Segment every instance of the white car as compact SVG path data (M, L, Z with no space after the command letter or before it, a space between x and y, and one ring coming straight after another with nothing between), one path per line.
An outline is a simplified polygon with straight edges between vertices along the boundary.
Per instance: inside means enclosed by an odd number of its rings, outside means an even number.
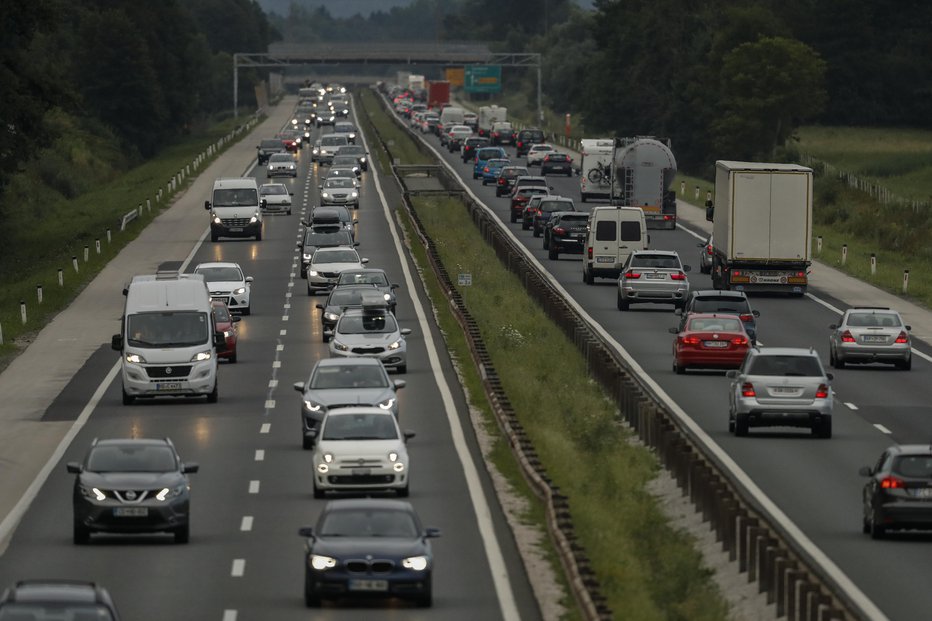
M371 406L353 406L330 410L323 419L313 453L313 493L315 498L323 498L326 491L393 490L401 497L407 497L409 493L409 475L410 463L406 448L407 440L414 437L414 433L404 432L399 428L396 417L389 411Z
M549 144L537 144L531 146L527 154L527 166L540 165L543 161L544 157L550 153L555 151L555 148Z
M260 198L265 200L264 210L267 212L278 211L284 211L287 215L292 215L292 199L293 193L289 191L286 185L281 183L268 183L259 186L259 194Z
M400 373L406 373L407 367L406 336L412 333L410 328L401 328L382 296L377 294L364 301L362 308L348 308L340 316L333 330L325 332L325 336L331 336L329 351L331 357L346 357L365 356L379 359L387 370L394 370Z
M320 187L320 206L333 205L345 205L357 209L359 204L359 194L355 180L345 177L333 177L325 180Z
M251 314L250 296L253 279L251 276L245 276L241 268L237 263L227 262L210 262L198 264L193 273L203 275L207 285L211 301L218 300L223 301L231 311L247 315Z
M267 178L271 178L282 175L294 177L297 177L297 166L293 156L289 153L280 153L271 155L268 161L267 170Z
M320 291L329 291L337 281L342 271L347 270L359 270L368 262L368 258L360 258L358 253L354 248L340 247L331 247L327 248L318 248L312 256L307 269L307 295L313 295Z

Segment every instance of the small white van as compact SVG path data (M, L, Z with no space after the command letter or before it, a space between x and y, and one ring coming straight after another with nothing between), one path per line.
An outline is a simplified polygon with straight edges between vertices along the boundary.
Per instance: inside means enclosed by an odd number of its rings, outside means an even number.
M120 334L113 335L111 345L114 350L121 352L123 405L131 405L137 397L178 396L206 396L209 403L218 401L217 364L217 351L225 348L225 336L216 332L208 289L202 274L181 274L177 271L160 271L153 275L136 275L124 291L126 298Z
M262 238L262 210L266 201L260 198L256 178L220 178L214 181L211 200L205 201L205 207L210 213L211 241L216 242L221 237L253 237L260 242Z
M613 206L595 206L590 213L587 228L587 235L583 266L583 279L586 284L593 284L595 277L610 278L616 279L620 276L621 270L628 257L633 251L648 249L649 237L646 232L646 222L643 210L637 207Z
M449 106L440 111L440 124L444 126L460 125L464 125L464 116L465 112L463 108L455 106Z

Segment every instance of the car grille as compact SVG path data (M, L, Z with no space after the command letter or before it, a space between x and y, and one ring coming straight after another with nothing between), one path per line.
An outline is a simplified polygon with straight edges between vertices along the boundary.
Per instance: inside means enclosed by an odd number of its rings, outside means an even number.
M221 219L221 223L225 226L230 227L246 227L249 223L249 218L227 218L225 219Z
M149 490L105 490L104 492L107 496L111 496L125 504L137 504L146 499L149 493Z
M330 196L335 199L344 199L348 196L347 195L346 193L334 193Z
M354 559L346 561L346 568L349 572L356 573L388 573L394 568L395 564L392 560L373 560L369 561L360 559Z
M336 485L345 484L366 486L365 485L389 484L395 481L395 475L387 474L385 475L332 475L328 477L329 483Z
M340 459L338 463L342 467L380 467L383 463L380 458L346 458L344 459ZM339 406L330 406L334 408Z
M322 271L318 273L322 276L322 277L330 279L334 279L339 277L339 272L326 272Z
M211 294L211 301L221 301L225 303L225 304L229 306L231 302L231 298L228 296Z
M146 367L147 375L151 378L186 378L189 374L191 369L191 365L179 365L177 366L154 366Z
M352 348L352 352L358 354L377 354L385 352L385 348L380 346L363 346L361 347L356 347Z

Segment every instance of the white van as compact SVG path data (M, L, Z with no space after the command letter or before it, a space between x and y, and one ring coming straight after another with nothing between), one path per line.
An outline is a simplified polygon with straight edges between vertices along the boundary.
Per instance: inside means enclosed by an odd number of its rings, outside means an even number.
M124 405L132 404L137 397L176 396L206 396L209 404L218 400L217 365L217 351L225 348L225 335L216 332L207 285L202 275L181 274L177 271L160 271L153 275L136 275L124 291L126 298L120 333L112 337L112 349L121 352L122 370L122 396Z
M611 192L611 185L610 174L614 152L614 140L610 138L601 138L597 139L581 139L580 144L581 153L580 166L580 183L581 201L585 202L590 198L610 198Z
M648 249L649 238L646 232L646 222L643 210L637 207L613 206L596 206L591 210L587 226L587 237L583 265L583 279L586 284L593 284L595 277L611 278L617 279L626 260L633 251Z
M479 108L479 113L477 122L478 132L480 137L486 137L490 135L492 130L492 125L497 122L503 122L508 121L507 108L503 106L492 105L490 106L483 106Z
M464 125L464 116L465 112L462 107L449 106L440 111L440 125L446 127L454 125Z
M210 213L211 241L216 242L221 237L255 237L256 241L261 241L263 228L262 211L266 201L260 198L256 178L220 178L214 181L211 200L205 201L205 207Z

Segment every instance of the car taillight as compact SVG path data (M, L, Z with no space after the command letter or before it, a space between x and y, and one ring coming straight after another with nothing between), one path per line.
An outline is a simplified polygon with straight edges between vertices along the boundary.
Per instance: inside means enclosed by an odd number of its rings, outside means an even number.
M747 322L751 322L755 319L754 318L752 314L740 314L739 317L741 321L747 323Z
M663 219L666 221L668 221L672 220L672 216L668 215L664 215Z
M587 252L588 259L592 259L593 257L593 249L592 247L588 247Z
M732 345L740 346L747 345L749 340L745 337L741 336L742 337L736 337L731 340Z
M625 278L630 279L638 279L641 277L641 273L629 270L629 271L625 273Z
M692 345L699 345L701 341L700 337L692 336L686 336L680 338L681 344Z
M747 382L743 384L741 389L742 393L741 393L743 397L756 397L756 393L752 384Z
M707 245L706 250L707 255L711 256L713 253L713 249L711 244L709 245Z
M499 178L498 181L498 185L504 185L505 183L505 179L503 178Z
M686 279L686 274L682 272L671 273L671 278L672 280L681 281L685 281Z
M846 330L842 335L841 338L842 342L850 343L854 343L855 342L855 338L853 336L850 332L851 331Z
M899 478L891 476L887 476L881 480L880 484L881 488L886 489L905 489L905 482Z
M494 132L493 134L494 136L498 136L500 135L499 132Z
M537 216L541 216L542 214L542 212L539 208L538 210L537 208L536 213Z
M815 397L825 399L823 398L828 398L829 394L829 390L827 384L820 384L816 392Z
M563 235L566 234L566 230L562 227L554 227L551 232L559 235Z
M483 171L485 172L489 172L489 167L487 166L485 167L484 167Z
M895 343L899 343L900 344L909 342L909 339L907 334L905 331L901 331L895 340Z

